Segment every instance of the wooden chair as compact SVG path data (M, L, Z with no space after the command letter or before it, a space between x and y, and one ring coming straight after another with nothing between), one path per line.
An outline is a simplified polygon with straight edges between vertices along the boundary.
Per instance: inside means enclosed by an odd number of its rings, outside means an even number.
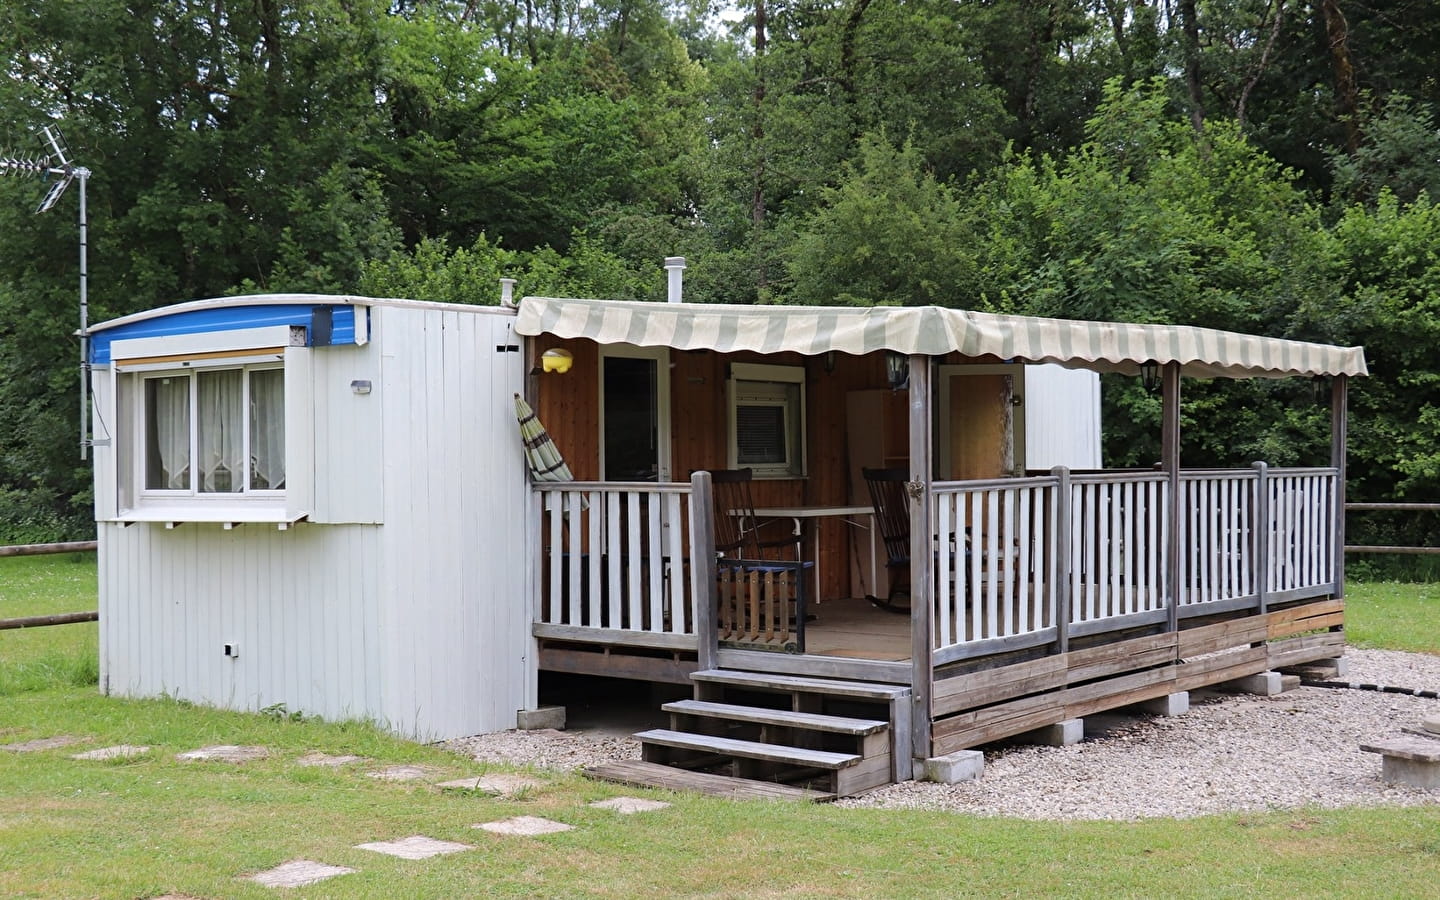
M754 471L749 468L729 470L710 470L713 490L716 545L717 553L729 558L756 560L788 558L781 552L789 547L788 559L796 562L799 558L798 547L803 546L803 535L795 535L789 538L763 540L750 488Z
M893 612L908 614L910 590L910 521L906 486L908 471L902 468L880 469L863 468L862 474L867 484L873 505L875 526L879 531L887 554L886 568L889 578L889 591L884 599L872 595L867 598L878 606ZM903 605L897 602L902 596L905 601Z
M754 471L746 468L734 470L710 470L713 500L719 600L718 623L722 639L730 645L804 653L804 631L807 614L806 572L814 563L799 558L804 535L792 535L783 539L762 539L750 487Z

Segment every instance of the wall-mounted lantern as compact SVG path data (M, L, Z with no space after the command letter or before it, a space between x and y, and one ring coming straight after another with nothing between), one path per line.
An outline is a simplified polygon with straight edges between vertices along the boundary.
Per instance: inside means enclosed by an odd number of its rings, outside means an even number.
M1160 367L1157 361L1152 359L1140 364L1140 373L1142 386L1148 392L1154 393L1159 390L1161 384Z
M897 391L904 389L908 386L909 368L909 357L905 354L893 350L886 352L885 364L888 382L891 389Z

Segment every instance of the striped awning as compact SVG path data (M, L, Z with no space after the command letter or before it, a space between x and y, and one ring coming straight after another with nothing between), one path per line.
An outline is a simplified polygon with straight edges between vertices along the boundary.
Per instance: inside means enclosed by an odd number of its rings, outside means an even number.
M1182 375L1193 377L1271 377L1368 374L1363 350L1185 326L1113 323L988 314L940 307L819 307L657 303L526 297L520 302L516 331L523 335L551 334L562 338L586 338L600 343L671 347L678 349L817 355L830 351L859 355L885 350L933 356L956 352L969 357L987 356L1134 375L1144 362L1180 363Z

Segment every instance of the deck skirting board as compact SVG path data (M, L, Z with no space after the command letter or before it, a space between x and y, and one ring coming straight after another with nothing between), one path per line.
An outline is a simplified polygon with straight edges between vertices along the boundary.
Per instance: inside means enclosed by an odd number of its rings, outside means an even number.
M1268 612L1159 634L1143 635L1112 643L941 677L934 682L931 756L941 756L1072 719L1279 668L1344 654L1344 600L1328 598Z
M698 669L698 663L693 659L632 655L565 648L541 647L538 656L539 670L585 675L592 675L679 684L689 684L689 675Z

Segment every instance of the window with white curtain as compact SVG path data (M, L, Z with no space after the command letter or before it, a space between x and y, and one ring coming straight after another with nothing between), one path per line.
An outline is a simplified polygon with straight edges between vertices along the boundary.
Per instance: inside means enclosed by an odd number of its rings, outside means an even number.
M145 493L170 496L239 495L284 491L286 478L285 461L284 369L275 366L245 367L189 371L168 370L144 377L140 414L143 430L142 482Z

